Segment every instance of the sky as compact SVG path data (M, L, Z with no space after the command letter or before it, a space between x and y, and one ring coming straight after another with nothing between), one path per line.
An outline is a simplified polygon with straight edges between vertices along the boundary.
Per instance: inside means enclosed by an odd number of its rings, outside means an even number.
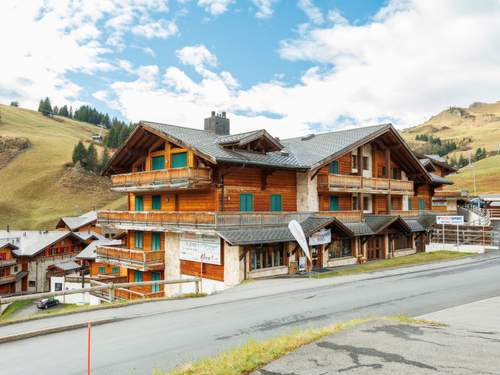
M227 112L231 120L231 133L265 128L275 136L284 137L390 122L399 128L417 125L450 106L467 106L474 102L496 102L500 95L500 0L207 0L1 0L0 5L1 22L0 87L0 103L19 102L21 107L36 109L41 98L49 96L53 104L77 106L87 104L126 121L146 120L199 128L212 110Z

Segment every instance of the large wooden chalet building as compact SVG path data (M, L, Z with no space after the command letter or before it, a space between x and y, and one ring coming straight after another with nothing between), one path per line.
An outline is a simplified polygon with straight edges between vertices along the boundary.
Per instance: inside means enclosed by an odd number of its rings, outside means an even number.
M223 289L247 279L294 273L299 269L303 254L287 228L288 221L295 219L301 223L311 246L312 266L319 268L353 264L361 261L392 257L424 251L429 217L423 214L430 210L435 189L450 182L443 177L430 173L411 150L391 124L386 124L281 140L262 130L230 135L227 115L213 113L205 121L204 130L142 121L110 161L104 173L112 178L112 190L128 194L128 211L102 211L98 213L98 224L106 229L127 231L126 245L122 247L97 246L96 261L103 265L121 268L115 272L131 281L173 279L202 275L204 291ZM155 286L133 288L134 296L151 297L187 292L185 286ZM108 267L92 267L92 277L99 277L99 269L108 274Z

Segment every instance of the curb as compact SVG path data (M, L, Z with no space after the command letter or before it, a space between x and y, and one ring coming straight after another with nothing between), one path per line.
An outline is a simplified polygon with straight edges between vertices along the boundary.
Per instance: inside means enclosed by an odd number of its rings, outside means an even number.
M55 327L32 331L22 333L8 336L0 337L0 344L31 338L39 336L47 335L55 333L63 332L87 327L88 322L83 322L79 323L76 323L64 326ZM97 326L120 321L126 320L129 318L109 318L95 321L91 321L91 326Z

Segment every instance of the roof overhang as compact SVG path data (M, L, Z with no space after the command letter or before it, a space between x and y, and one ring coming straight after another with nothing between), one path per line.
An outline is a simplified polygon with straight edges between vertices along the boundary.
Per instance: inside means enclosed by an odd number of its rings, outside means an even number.
M159 140L172 143L179 147L188 149L198 156L213 164L217 164L217 161L212 157L187 144L175 137L168 135L141 122L135 128L124 143L113 155L103 170L102 175L108 175L127 172L130 165L138 159L147 156L148 150L156 144Z

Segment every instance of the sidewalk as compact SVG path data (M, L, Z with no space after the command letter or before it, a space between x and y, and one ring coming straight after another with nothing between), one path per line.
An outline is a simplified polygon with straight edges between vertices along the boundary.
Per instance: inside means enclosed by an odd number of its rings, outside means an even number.
M450 326L441 326L382 320L367 323L352 329L340 332L303 347L296 351L275 361L261 369L252 373L252 375L286 374L303 375L335 374L339 373L354 374L423 374L449 373L454 374L500 374L500 317L498 313L500 305L500 297L497 297L456 307L425 315L419 318L438 320Z
M411 273L417 273L432 270L438 270L442 268L467 266L479 262L486 262L498 256L481 255L449 261L401 268L354 275L320 279L271 279L248 282L220 293L205 297L180 300L170 300L141 303L125 306L50 317L34 320L4 325L0 325L0 343L8 341L71 329L83 327L90 321L95 325L109 323L117 321L198 308L205 306L227 303L313 288L329 287L357 281L389 277Z

